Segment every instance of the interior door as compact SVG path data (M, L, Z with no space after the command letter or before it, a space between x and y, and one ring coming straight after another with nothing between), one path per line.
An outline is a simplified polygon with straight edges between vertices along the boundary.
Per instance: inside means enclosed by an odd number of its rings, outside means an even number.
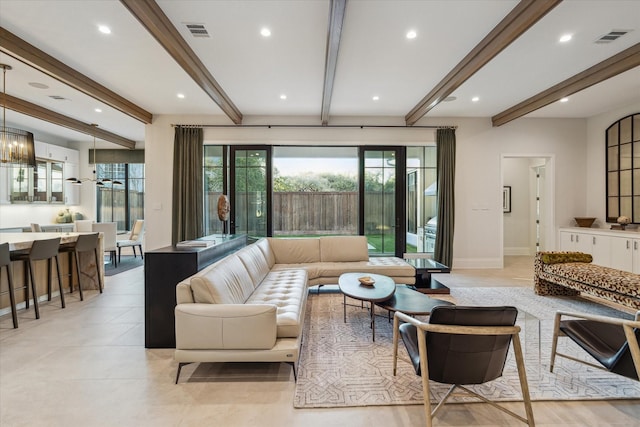
M258 238L272 235L272 227L269 220L271 216L271 197L269 189L272 188L271 165L271 148L267 146L232 146L230 153L230 164L231 176L230 189L232 196L230 202L230 225L231 233L238 234L245 234L250 238Z
M360 227L368 241L370 255L389 256L403 256L406 238L406 216L404 206L406 180L405 173L406 152L404 147L362 147L360 175Z

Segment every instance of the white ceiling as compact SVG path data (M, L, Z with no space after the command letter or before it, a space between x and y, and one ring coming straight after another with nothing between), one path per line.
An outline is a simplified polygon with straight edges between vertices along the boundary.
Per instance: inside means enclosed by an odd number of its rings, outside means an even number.
M157 0L158 4L245 117L258 116L311 116L320 121L330 0L238 1ZM402 118L519 3L515 0L348 0L339 53L330 116L385 116ZM153 114L225 115L118 0L87 1L67 0L0 0L0 26ZM565 0L451 94L458 99L438 104L426 117L490 117L640 42L640 0ZM137 141L144 141L144 124L0 52L0 61L15 68L7 73L7 93L65 115ZM555 103L529 114L530 117L587 118L640 99L640 66L572 96L568 103ZM38 139L57 141L90 141L88 136L7 110L7 124L32 130ZM614 29L633 30L611 44L596 44L594 40ZM202 23L208 28L210 38L192 38L183 23ZM113 33L104 36L96 29L101 23L109 26ZM573 34L573 40L563 45L557 41L565 33ZM272 34L268 39L259 34L262 27L270 27ZM45 83L49 89L34 89L29 82ZM404 36L410 28L418 33L412 41ZM50 99L53 94L67 99L61 101ZM185 99L178 99L176 93L185 93ZM479 102L470 102L473 96L481 97Z

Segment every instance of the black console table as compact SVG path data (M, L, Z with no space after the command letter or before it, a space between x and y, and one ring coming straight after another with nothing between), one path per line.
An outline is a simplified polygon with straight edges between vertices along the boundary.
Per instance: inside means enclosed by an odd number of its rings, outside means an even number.
M416 270L416 282L414 286L420 292L430 294L449 294L450 292L449 288L432 276L432 273L450 273L450 268L443 264L437 262L432 259L422 258L408 258L404 260L412 265Z
M216 242L206 247L177 248L175 245L145 252L145 348L175 348L175 318L174 311L176 304L176 284L215 262L245 246L247 242L247 235L210 235L197 240Z

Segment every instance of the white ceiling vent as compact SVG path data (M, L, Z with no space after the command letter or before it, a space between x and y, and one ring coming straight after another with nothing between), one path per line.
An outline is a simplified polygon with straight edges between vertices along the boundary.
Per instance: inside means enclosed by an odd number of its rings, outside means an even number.
M192 35L193 37L200 38L206 38L210 37L210 36L207 30L204 25L205 24L199 23L183 23Z
M49 96L49 97L55 100L65 100L67 99L62 96L56 95L53 95Z
M613 30L599 38L594 42L598 44L603 44L610 43L616 40L631 31L629 30Z

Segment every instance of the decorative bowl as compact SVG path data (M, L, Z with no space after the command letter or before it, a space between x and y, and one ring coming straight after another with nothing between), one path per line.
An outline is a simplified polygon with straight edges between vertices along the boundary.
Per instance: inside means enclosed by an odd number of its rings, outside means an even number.
M596 219L597 218L583 217L576 217L574 218L579 227L589 227L593 224Z
M375 284L375 280L372 277L366 276L362 277L359 277L358 279L361 284L367 286L372 286Z

